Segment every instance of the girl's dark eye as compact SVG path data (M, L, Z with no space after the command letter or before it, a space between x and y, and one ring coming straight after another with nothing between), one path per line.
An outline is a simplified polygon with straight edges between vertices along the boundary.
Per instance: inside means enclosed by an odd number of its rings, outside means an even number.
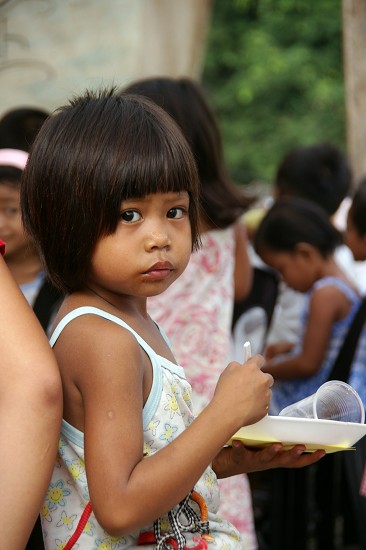
M183 217L185 213L185 211L184 209L180 207L175 207L177 208L172 208L168 211L167 216L169 218L175 219L179 219Z
M141 215L138 211L134 210L127 210L121 213L121 217L122 221L127 222L129 223L138 221L141 219Z

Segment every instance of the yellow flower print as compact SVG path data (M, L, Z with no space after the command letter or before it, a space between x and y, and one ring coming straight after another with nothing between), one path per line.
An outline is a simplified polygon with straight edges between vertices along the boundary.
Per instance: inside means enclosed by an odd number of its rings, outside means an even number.
M110 536L109 539L112 543L117 543L122 541L124 542L125 540L123 536L123 538L119 537L116 537Z
M76 520L77 516L76 514L70 515L72 516L67 516L66 512L64 511L63 510L60 519L56 525L59 527L66 526L69 531L71 531L73 527L74 521Z
M84 529L84 533L90 536L92 536L94 532L92 524L88 521L85 526Z
M178 389L176 384L172 383L171 382L170 387L172 392L174 396L177 396L178 392Z
M46 501L50 510L54 510L58 506L65 506L66 502L65 497L70 495L71 491L67 488L62 480L60 480L55 483L50 484L46 498Z
M53 521L52 520L50 509L46 503L43 503L40 513L41 518L49 522Z
M190 405L191 403L191 395L189 390L187 388L183 393L182 395L183 399L187 405Z
M83 462L78 459L76 459L71 462L71 463L67 461L66 463L69 471L73 478L76 480L82 479L85 480L85 466Z
M178 430L178 427L176 426L172 426L171 424L167 423L164 425L165 431L162 435L161 435L159 439L168 441L169 443L173 441L174 438L173 437L174 433Z
M68 541L69 541L70 537L69 537L64 541L62 541L58 539L55 540L56 548L55 550L64 550ZM73 547L73 549L75 549L79 548L79 544L77 542Z
M175 396L173 395L167 395L168 401L169 402L165 405L164 410L170 411L170 417L172 419L176 413L180 416L181 416L179 409L178 403Z
M209 473L206 472L204 476L204 483L206 487L211 488L211 489L215 487L216 483L216 480L214 476Z
M143 451L144 456L151 456L152 453L153 455L153 451L157 449L154 449L152 446L152 445L154 442L154 440L152 440L148 442L144 442L144 446Z
M169 520L167 516L165 516L161 518L160 526L161 524L161 530L167 532L170 530L170 524Z
M148 425L147 426L147 430L151 431L152 435L155 436L157 428L160 423L160 421L158 420L154 421L150 421Z
M66 440L61 437L58 442L58 450L60 455L63 456L64 450L64 448L68 446L68 444Z
M100 540L100 539L95 541L97 546L96 545L96 550L112 550L113 547L112 544L113 541L108 536L108 539Z

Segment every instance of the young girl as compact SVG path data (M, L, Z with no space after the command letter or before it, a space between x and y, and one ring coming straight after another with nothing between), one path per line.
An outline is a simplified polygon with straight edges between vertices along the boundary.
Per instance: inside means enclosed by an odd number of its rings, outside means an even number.
M22 223L20 212L20 184L22 173L27 163L28 153L22 150L5 148L0 150L0 236L6 243L6 255L5 260L10 271L25 297L34 310L42 326L46 330L55 311L60 302L61 295L46 279L41 260L32 239L25 233Z
M39 244L50 277L67 295L58 314L51 341L61 370L64 398L64 413L58 458L42 511L46 549L72 548L76 541L80 549L110 548L116 550L146 544L148 548L207 548L211 541L215 548L239 549L243 546L235 527L215 515L218 505L217 480L210 463L220 477L240 473L246 469L311 463L324 454L320 451L312 460L299 456L304 448L296 447L289 457L276 446L256 454L236 447L221 449L240 425L253 423L265 415L270 403L272 376L261 372L262 360L256 355L244 366L233 362L222 373L212 401L195 420L191 407L190 390L182 368L178 366L163 333L147 314L146 299L165 290L181 274L198 242L198 180L192 153L177 127L164 112L145 99L126 95L114 97L112 92L88 93L62 108L43 125L32 150L22 186L22 205L25 224Z
M20 180L28 158L28 153L22 150L10 149L0 149L0 235L7 245L7 251L6 262L14 278L19 285L28 302L32 305L42 283L43 279L43 273L41 261L30 237L24 231L21 220L19 200L20 194Z
M275 382L270 412L275 415L284 407L314 392L327 379L336 356L360 302L360 298L356 290L336 263L333 254L341 239L336 229L332 226L323 210L312 202L297 198L282 199L274 204L261 223L255 237L255 249L264 262L279 272L287 284L292 288L306 294L307 298L302 316L303 335L298 346L284 342L269 346L266 351L266 361L263 370L274 375Z

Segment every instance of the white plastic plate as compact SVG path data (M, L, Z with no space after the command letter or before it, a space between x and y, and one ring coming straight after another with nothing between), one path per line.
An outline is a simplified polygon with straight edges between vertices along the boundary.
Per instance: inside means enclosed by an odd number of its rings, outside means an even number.
M230 445L233 439L241 440L246 446L260 448L275 442L281 442L285 448L290 448L297 444L304 444L306 447L306 451L312 452L318 449L323 449L328 453L344 450L351 450L353 446L366 434L366 424L339 422L340 421L284 417L272 416L266 416L257 423L241 428L233 436L228 443Z

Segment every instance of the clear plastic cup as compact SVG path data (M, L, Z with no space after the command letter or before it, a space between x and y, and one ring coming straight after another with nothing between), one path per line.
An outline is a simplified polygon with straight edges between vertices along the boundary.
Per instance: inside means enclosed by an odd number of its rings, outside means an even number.
M284 408L279 414L279 416L309 418L334 420L346 422L360 423L364 423L365 419L365 410L361 399L357 392L348 384L344 382L336 380L332 380L325 383L313 394L299 401Z

